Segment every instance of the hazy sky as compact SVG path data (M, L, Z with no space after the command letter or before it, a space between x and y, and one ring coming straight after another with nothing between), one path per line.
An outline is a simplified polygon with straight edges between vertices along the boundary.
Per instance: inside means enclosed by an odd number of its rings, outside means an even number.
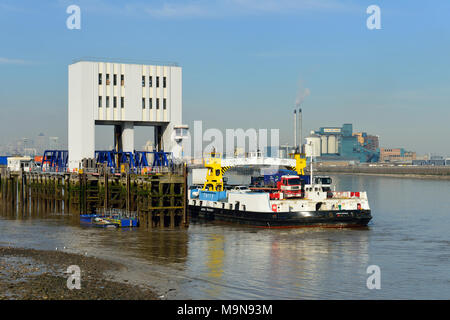
M67 67L74 59L82 57L102 57L173 61L183 66L183 120L192 126L192 120L203 120L203 128L280 128L281 143L292 142L293 110L297 96L305 90L309 91L303 102L304 134L323 126L337 126L352 122L355 130L379 135L382 147L402 147L422 153L428 152L449 155L450 117L450 1L380 0L280 0L112 1L100 0L70 1L0 1L0 144L22 137L34 137L42 131L49 136L59 136L63 142L67 142ZM376 3L381 9L381 30L369 30L366 26L366 7ZM81 30L70 30L66 28L67 8L71 3L81 7ZM100 143L108 145L112 138L112 128L98 129ZM135 145L140 147L147 138L145 130L139 130Z

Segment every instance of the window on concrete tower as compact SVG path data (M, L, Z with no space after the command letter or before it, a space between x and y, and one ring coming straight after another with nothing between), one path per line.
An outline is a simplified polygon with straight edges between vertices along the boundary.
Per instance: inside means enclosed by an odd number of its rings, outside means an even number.
M113 97L113 107L116 108L117 108L117 97Z
M159 85L159 78L157 75L156 80L156 86L158 89Z
M106 99L106 108L109 108L109 96L107 96Z
M142 87L145 87L145 76L142 76Z
M124 108L124 97L121 97L121 108Z
M152 109L152 98L149 98L149 108Z
M142 98L142 109L145 109L145 98Z
M106 74L106 85L110 85L110 79L109 74Z
M159 98L157 98L156 101L156 109L159 109Z
M166 88L166 77L163 77L163 88Z
M102 106L102 98L100 95L98 98L98 107L101 108Z
M117 76L115 73L113 76L113 85L116 86L117 84Z
M121 86L124 86L124 75L121 75Z
M99 73L98 78L98 84L101 85L102 85L102 73Z
M152 87L152 76L149 76L149 87Z
M166 98L163 98L163 109L165 110L167 106L166 103Z

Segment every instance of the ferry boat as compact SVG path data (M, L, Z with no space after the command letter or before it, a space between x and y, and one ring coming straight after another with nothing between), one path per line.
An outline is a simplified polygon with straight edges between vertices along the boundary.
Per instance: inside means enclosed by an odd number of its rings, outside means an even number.
M331 190L331 179L326 177L309 177L305 175L303 170L306 166L306 160L295 154L296 162L295 170L299 175L283 175L275 188L260 188L252 190L225 190L223 183L223 174L225 170L221 167L220 155L213 154L209 159L205 159L205 166L207 170L206 182L201 189L191 188L188 197L188 211L192 219L201 219L235 223L264 228L322 227L365 227L372 218L368 200L367 193L359 191L355 192L350 191L338 192Z

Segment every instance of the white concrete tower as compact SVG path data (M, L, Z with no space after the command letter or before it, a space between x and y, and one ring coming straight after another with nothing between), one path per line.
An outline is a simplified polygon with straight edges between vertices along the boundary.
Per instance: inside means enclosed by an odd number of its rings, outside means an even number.
M95 154L95 125L115 125L115 145L117 150L133 152L135 148L134 143L134 126L155 126L155 146L158 150L175 151L174 157L180 157L176 152L177 141L173 138L174 129L182 124L182 68L174 64L162 65L129 64L120 62L86 61L82 60L68 66L68 135L69 169L79 168L80 161L84 158L93 158Z

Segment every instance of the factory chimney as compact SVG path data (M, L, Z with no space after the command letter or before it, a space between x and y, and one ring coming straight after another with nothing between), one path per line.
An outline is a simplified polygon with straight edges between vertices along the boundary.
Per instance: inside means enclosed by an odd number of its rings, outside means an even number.
M302 153L302 110L300 107L298 112L299 124L299 153Z
M297 147L297 116L296 109L294 109L294 149L298 148Z

